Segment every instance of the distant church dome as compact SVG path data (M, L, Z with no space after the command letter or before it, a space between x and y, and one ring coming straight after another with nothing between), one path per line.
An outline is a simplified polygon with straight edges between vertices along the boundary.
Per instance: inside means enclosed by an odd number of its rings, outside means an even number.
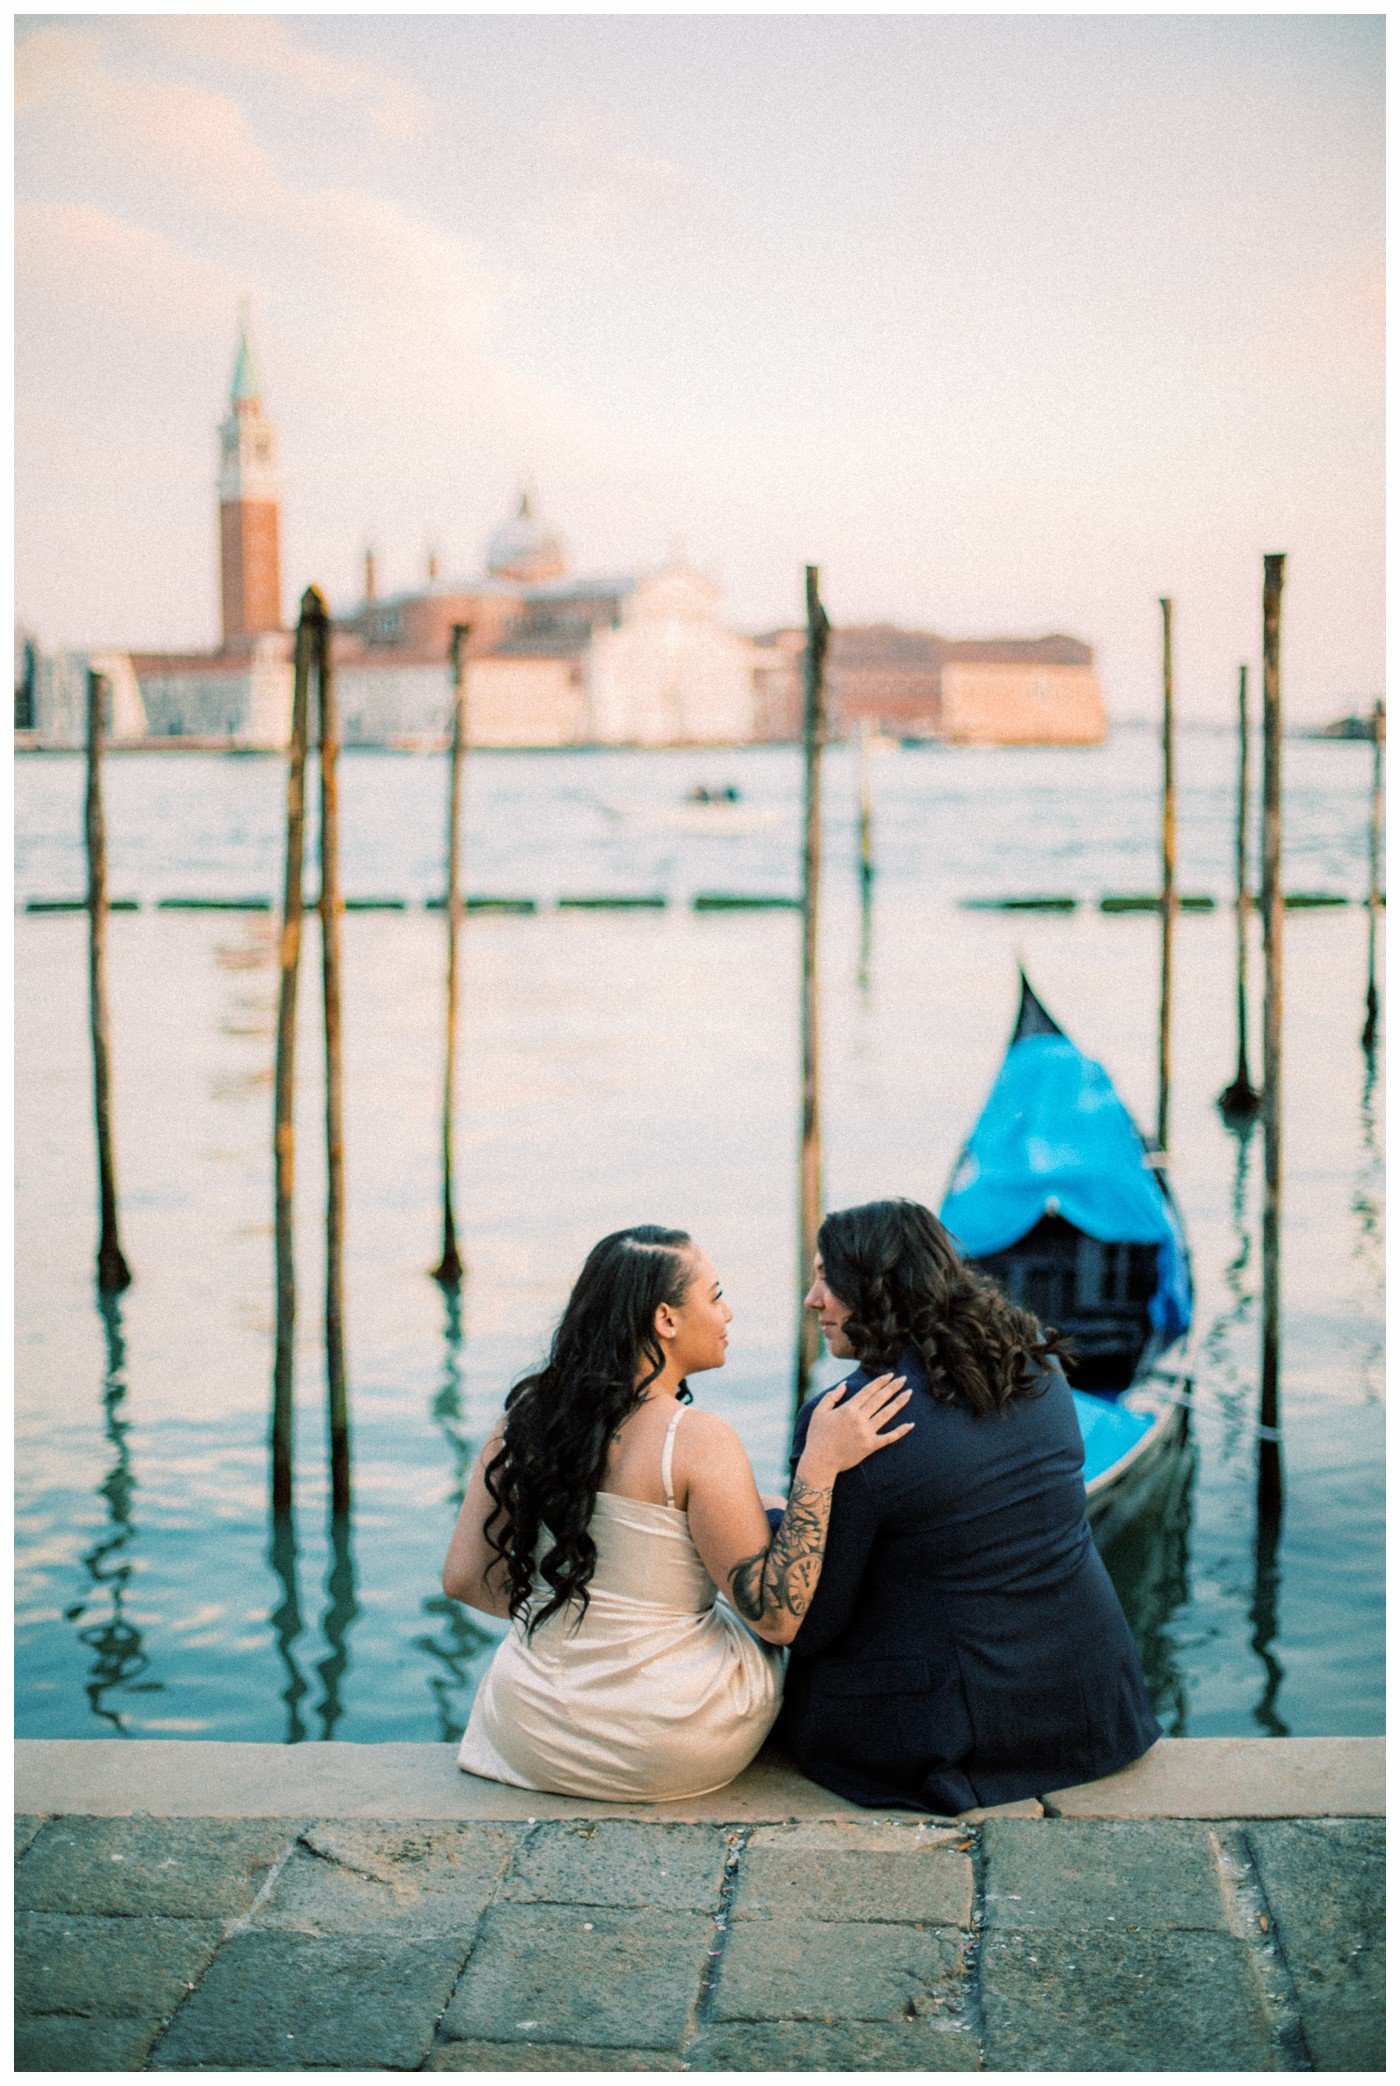
M538 584L564 576L567 563L561 539L534 516L529 491L521 490L517 514L493 534L487 549L487 570L490 577L527 584Z

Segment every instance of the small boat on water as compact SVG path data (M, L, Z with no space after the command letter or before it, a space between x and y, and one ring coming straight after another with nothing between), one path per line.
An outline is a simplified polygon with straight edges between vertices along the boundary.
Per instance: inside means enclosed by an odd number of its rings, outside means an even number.
M769 830L779 822L782 808L774 804L751 804L744 801L736 784L721 785L696 784L678 801L602 803L601 808L613 823L637 830L708 835L736 835Z
M1184 1400L1190 1384L1191 1271L1183 1227L1158 1150L1142 1135L1104 1068L1077 1048L1041 1003L1023 974L1018 1018L1001 1070L956 1166L940 1215L969 1257L1011 1297L1063 1336L1075 1354L1068 1370L1085 1444L1085 1476L1091 1519L1102 1543L1136 1512L1161 1475L1162 1460L1184 1431Z

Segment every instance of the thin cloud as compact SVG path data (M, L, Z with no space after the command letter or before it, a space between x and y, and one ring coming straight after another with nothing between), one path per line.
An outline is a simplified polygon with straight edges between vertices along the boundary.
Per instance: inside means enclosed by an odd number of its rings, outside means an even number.
M284 20L274 15L173 15L146 19L140 27L151 44L191 63L201 64L331 100L356 102L374 129L388 139L410 143L424 136L434 119L434 106L426 95L382 65L336 56L295 39Z
M113 501L172 467L154 435L151 380L165 359L189 422L189 344L202 342L201 363L223 360L240 291L255 289L272 410L281 428L288 489L288 564L331 577L362 526L382 527L390 542L439 515L448 556L470 565L487 516L451 523L463 500L502 502L522 465L547 466L555 488L625 484L641 465L610 429L563 394L508 364L496 343L504 310L523 285L478 243L367 187L300 185L272 160L239 96L193 81L130 76L99 36L46 38L28 66L29 107L20 131L33 164L59 146L93 201L24 203L16 254L20 345L29 374L19 495L27 562L42 578L21 575L31 613L56 635L69 635L65 588L28 513L57 472L73 490L49 538L86 502L93 540L111 533ZM127 636L159 637L167 615L115 577L105 607L101 581L85 607ZM47 413L54 439L49 448L32 434ZM203 458L193 450L186 461L203 492ZM123 461L105 478L98 463Z
M15 55L15 106L19 117L45 102L59 97L93 78L98 69L103 39L98 31L66 25L48 25L18 40Z
M527 243L553 260L596 269L621 265L645 245L667 237L694 215L704 199L701 184L681 164L662 155L637 151L621 143L603 120L576 115L553 132L544 157L549 173L545 186L525 214L523 229Z
M124 221L100 209L79 205L28 203L17 206L15 217L15 271L25 302L56 301L66 309L102 312L108 320L174 336L203 337L212 324L226 323L232 301L245 286L237 276L157 231Z

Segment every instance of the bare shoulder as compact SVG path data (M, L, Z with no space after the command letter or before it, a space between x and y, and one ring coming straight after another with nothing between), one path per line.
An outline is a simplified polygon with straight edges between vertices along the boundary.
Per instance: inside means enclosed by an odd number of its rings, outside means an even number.
M676 1433L676 1453L691 1471L710 1462L728 1461L737 1456L747 1458L740 1436L730 1423L717 1414L697 1408L688 1408L684 1422Z

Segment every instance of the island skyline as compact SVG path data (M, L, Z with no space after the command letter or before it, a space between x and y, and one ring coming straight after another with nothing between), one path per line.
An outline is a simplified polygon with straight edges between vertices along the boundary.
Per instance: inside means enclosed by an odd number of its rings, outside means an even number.
M1182 716L1228 720L1238 662L1257 650L1260 554L1288 552L1284 671L1290 716L1319 723L1374 696L1382 674L1381 17L799 21L373 18L31 18L18 23L17 614L45 645L205 645L218 624L209 542L208 402L225 383L229 310L250 293L285 446L285 584L354 599L367 535L387 592L411 584L430 545L465 567L527 474L548 485L551 516L601 566L636 571L675 538L722 584L732 626L755 631L796 621L801 564L818 561L834 621L1016 635L1068 629L1094 645L1113 718L1150 715L1157 689L1158 594L1176 596Z

